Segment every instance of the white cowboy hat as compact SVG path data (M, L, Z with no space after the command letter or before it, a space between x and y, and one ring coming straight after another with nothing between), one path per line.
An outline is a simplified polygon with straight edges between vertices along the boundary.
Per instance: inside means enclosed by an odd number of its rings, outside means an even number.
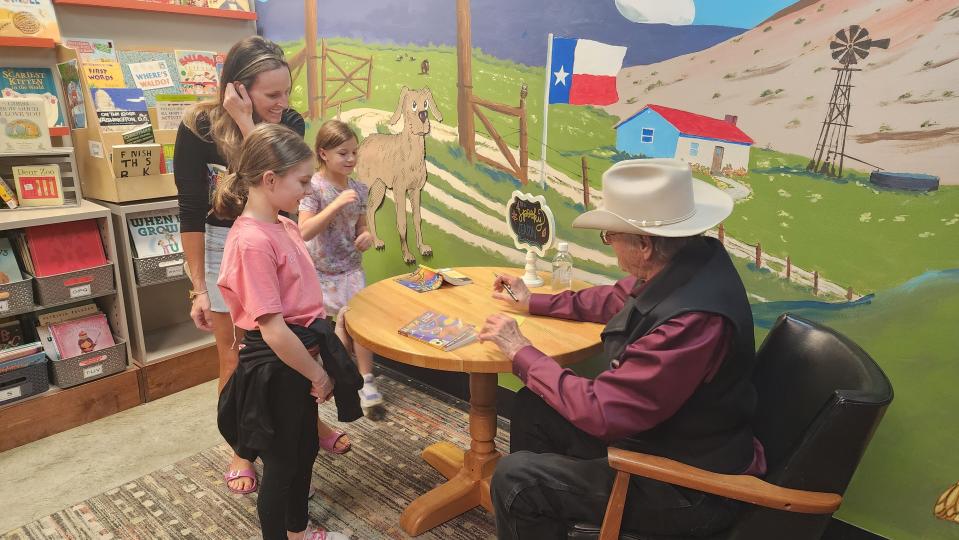
M601 208L585 212L573 221L572 227L669 237L693 236L704 232L717 225L730 215L733 207L733 199L721 190L702 181L693 178L688 164L680 160L664 158L622 160L603 174L603 204Z

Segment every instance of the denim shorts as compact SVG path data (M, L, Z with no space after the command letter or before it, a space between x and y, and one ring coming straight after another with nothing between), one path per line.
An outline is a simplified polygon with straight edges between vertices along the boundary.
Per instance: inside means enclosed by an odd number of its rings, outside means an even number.
M212 312L229 313L228 308L217 284L223 257L226 239L231 228L211 225L207 224L204 237L205 243L205 279Z

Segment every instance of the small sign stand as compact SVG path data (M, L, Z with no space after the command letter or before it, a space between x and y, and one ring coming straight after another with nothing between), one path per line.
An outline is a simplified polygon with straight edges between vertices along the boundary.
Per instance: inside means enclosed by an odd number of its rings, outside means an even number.
M552 213L542 195L535 196L517 191L512 193L507 205L507 221L510 230L510 234L516 248L526 250L524 282L529 287L543 286L544 282L538 275L536 269L537 256L543 257L555 241L555 221Z

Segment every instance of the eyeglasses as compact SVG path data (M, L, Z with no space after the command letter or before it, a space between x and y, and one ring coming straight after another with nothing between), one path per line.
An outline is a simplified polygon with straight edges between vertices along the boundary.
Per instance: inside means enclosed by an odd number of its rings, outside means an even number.
M605 230L600 231L600 236L601 240L604 245L611 245L611 238L618 234L624 234L622 233L612 232Z

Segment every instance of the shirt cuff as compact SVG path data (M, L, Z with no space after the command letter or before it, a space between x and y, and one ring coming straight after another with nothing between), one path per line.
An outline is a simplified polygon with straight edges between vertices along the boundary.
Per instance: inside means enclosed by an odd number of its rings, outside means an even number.
M529 302L529 313L533 315L544 315L548 314L552 295L550 294L534 293L530 295Z
M527 345L518 351L513 358L513 373L522 380L525 385L527 378L528 372L535 362L541 358L547 357L546 355L535 347L531 345Z

